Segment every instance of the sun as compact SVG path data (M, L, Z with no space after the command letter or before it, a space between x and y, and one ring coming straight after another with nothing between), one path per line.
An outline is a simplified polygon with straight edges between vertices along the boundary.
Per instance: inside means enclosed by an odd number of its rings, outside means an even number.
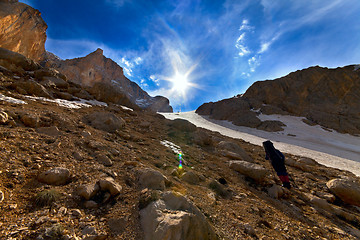
M190 85L188 79L186 75L183 75L179 73L176 73L170 80L173 84L173 90L179 93L184 94L189 86Z

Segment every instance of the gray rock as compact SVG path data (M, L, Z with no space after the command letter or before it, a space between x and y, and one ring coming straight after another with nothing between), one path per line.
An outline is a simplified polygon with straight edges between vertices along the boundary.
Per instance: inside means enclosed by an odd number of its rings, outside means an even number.
M268 189L268 194L273 198L278 199L282 197L284 193L284 189L282 187L275 184L273 186Z
M36 133L37 132L41 134L45 134L45 135L57 137L57 136L61 135L61 133L57 127L56 126L53 126L49 127L40 127L36 129Z
M105 166L112 166L113 164L112 160L108 157L105 155L100 153L100 155L99 153L96 157L97 161Z
M191 171L187 171L189 172L185 172L181 177L181 179L188 183L192 184L194 185L199 183L199 178L196 174Z
M111 113L103 112L95 112L85 116L83 119L84 122L98 129L109 132L116 132L116 131L124 128L125 126L125 121L121 118Z
M112 178L109 177L98 181L101 190L104 191L108 191L112 196L117 195L121 192L122 188L120 185L115 182Z
M99 207L98 206L98 205L95 201L89 200L91 201L87 201L84 203L84 207L90 209Z
M54 168L42 173L38 176L38 180L41 182L51 185L62 185L67 183L70 179L70 172L68 169L60 167L56 167Z
M143 168L138 171L139 175L139 183L142 188L147 188L155 190L164 190L165 188L165 183L166 179L164 175L160 172L156 170L149 168Z
M224 155L229 156L233 159L232 155L237 157L236 158L236 159L240 159L249 162L254 162L254 161L246 152L246 151L237 144L232 142L225 141L221 141L217 146L217 150Z
M248 162L244 161L230 161L230 168L240 173L241 174L251 178L258 182L260 182L264 180L265 178L269 173L267 169L266 169L262 166L258 164Z
M87 185L82 185L78 187L77 191L78 195L82 197L87 200L91 199L93 197L97 194L100 189L100 186L97 184L85 184Z
M199 210L199 209L183 196L172 192L166 192L162 194L162 199L156 201L151 203L145 208L140 211L140 221L144 232L145 240L151 240L155 239L160 240L170 239L185 240L195 239L200 240L213 240L218 239L211 225L207 222L206 218Z
M360 187L358 183L349 179L332 179L326 183L327 186L332 193L346 203L357 206L360 206Z

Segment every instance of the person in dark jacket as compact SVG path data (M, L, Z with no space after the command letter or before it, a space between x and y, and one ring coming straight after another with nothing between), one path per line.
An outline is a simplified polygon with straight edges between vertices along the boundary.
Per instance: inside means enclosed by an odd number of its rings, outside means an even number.
M291 188L290 181L289 183L289 178L285 165L285 157L279 150L275 149L272 142L268 140L268 141L263 142L263 146L265 150L266 154L265 158L266 160L270 160L273 167L282 183L283 183L283 187L290 188Z

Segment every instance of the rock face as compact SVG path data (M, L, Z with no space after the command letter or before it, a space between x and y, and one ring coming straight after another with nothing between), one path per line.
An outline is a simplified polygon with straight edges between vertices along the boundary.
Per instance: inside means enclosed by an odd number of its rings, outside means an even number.
M314 124L318 124L328 128L334 129L342 133L360 134L360 70L357 66L351 65L340 68L330 69L316 66L294 72L284 77L273 80L260 81L256 82L243 94L245 95L223 100L215 103L206 103L197 109L197 113L204 115L210 115L211 118L222 120L229 120L238 125L258 128L261 123L256 118L256 113L249 110L256 109L260 112L266 114L286 114L306 117L308 121Z
M0 3L0 47L8 49L12 51L20 53L27 57L36 61L40 61L45 53L45 46L47 25L42 18L39 11L23 3L19 3L18 1L1 0Z
M332 179L326 184L330 191L336 196L346 203L358 206L360 206L360 186L354 182L350 180L342 179Z
M251 178L258 182L260 182L264 180L264 179L269 173L265 168L260 165L254 163L250 163L245 161L230 161L230 168L240 173L241 174Z
M161 96L153 97L150 96L135 83L126 78L121 67L111 59L104 56L102 48L97 50L84 57L62 61L53 57L44 61L45 66L55 68L67 76L68 80L81 85L87 88L89 92L93 94L98 100L108 102L126 105L129 101L134 105L155 111L166 112L172 112L172 108L169 104L169 100Z
M204 215L189 201L183 196L174 194L173 192L164 192L161 199L151 203L144 209L140 210L141 224L144 231L145 240L163 240L167 239L180 240L188 240L192 239L203 240L207 240L218 239L214 231L207 221Z

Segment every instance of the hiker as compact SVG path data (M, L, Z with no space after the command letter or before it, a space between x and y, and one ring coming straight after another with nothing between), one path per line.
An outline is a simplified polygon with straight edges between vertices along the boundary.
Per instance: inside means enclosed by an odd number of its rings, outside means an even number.
M268 140L268 141L263 142L263 146L265 150L266 154L265 159L268 160L270 159L271 163L279 178L282 182L283 183L283 187L290 189L291 187L289 180L289 178L285 165L285 157L279 150L275 149L272 142Z

